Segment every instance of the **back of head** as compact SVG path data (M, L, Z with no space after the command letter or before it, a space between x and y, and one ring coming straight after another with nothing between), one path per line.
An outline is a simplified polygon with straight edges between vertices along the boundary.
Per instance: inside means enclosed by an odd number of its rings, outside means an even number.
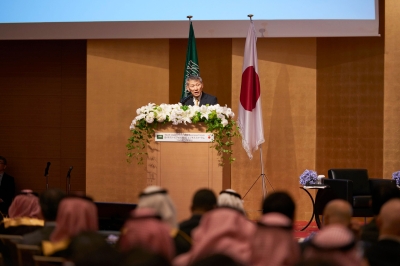
M72 238L70 244L68 245L67 252L68 253L67 257L76 263L83 260L90 255L95 255L98 251L103 249L105 247L110 247L110 245L105 241L104 237L96 232L82 232Z
M258 223L256 232L252 238L252 245L253 249L252 260L252 265L256 266L283 265L294 265L300 259L300 248L298 243L295 239L293 233L293 221L284 214L273 212L263 215Z
M131 216L125 223L121 231L118 243L118 249L123 252L128 252L128 251L136 248L140 248L149 252L162 255L168 259L171 260L175 252L175 250L171 236L169 226L161 220L160 216L153 209L147 208L137 208L131 212Z
M295 210L295 204L293 200L289 194L285 192L273 192L267 196L263 202L262 210L263 214L274 212L280 213L283 214L293 221L294 220Z
M157 186L149 186L139 195L139 199L138 208L150 208L155 210L157 214L161 217L163 221L169 224L173 228L178 228L177 222L177 218L176 209L174 204L168 194L167 190Z
M250 263L251 255L251 238L254 234L256 228L254 223L250 221L239 210L229 207L230 208L219 207L203 215L199 226L192 232L193 240L193 245L189 253L190 253L189 261L183 262L179 265L185 265L210 255L218 253L228 255L238 262L246 264Z
M372 190L372 196L371 194L372 202L372 208L374 215L378 215L382 206L389 200L395 198L400 198L400 191L394 183L390 182L387 182L383 183L379 183L379 185L374 186Z
M10 218L28 217L33 218L37 218L41 219L42 218L41 209L39 203L39 199L34 195L30 193L26 193L28 194L21 194L15 197L9 209L9 214Z
M322 228L311 240L309 245L304 252L304 259L326 259L340 266L356 266L361 265L362 258L356 245L354 234L346 227L340 224L332 224Z
M205 212L210 210L216 207L217 202L216 197L213 191L209 189L199 189L195 194L192 201L192 206L191 208L192 212L195 211L201 211Z
M50 221L55 221L56 219L58 207L61 200L65 197L65 193L58 189L56 189L52 188L54 189L49 189L40 194L39 199L40 204L42 211L43 216L45 220Z
M245 212L242 199L240 194L239 194L234 190L230 189L226 189L226 190L221 191L218 197L217 202L218 207L228 207L233 208L245 214Z
M68 197L60 201L59 208L56 219L57 225L49 239L53 242L57 242L66 239L68 239L82 232L87 231L98 231L98 221L97 208L93 202L82 198L76 197Z
M400 199L396 198L388 201L382 206L380 213L377 219L377 223L379 228L380 236L391 236L400 237Z
M346 227L348 227L351 225L352 209L351 205L347 201L340 199L336 199L331 201L325 206L323 213L324 221L324 225L335 224L340 224Z

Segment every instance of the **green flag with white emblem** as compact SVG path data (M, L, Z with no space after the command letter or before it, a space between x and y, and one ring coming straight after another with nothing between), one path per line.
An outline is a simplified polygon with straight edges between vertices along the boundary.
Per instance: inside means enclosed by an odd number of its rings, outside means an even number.
M188 76L190 76L194 75L199 76L200 74L196 45L195 37L193 28L192 23L191 21L190 23L189 37L188 44L186 58L185 68L184 75L182 90L181 99L187 96L187 92L185 86L185 81Z

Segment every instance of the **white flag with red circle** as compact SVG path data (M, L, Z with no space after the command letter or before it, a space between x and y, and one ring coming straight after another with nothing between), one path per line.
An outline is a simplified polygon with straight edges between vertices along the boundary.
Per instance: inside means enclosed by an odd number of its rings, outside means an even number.
M240 95L240 99L238 117L238 124L242 137L242 145L251 160L253 156L253 152L259 148L259 145L265 142L264 137L262 114L260 91L260 84L258 72L257 53L256 44L257 38L253 22L251 21L246 40L243 65L242 74L242 79Z

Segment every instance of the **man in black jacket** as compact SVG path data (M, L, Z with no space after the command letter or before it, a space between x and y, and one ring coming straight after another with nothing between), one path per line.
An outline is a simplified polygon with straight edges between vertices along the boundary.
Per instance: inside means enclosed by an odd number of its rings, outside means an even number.
M7 166L7 161L5 157L1 156L0 157L0 210L3 215L8 214L8 210L15 195L15 185L14 178L6 173L5 174L5 170Z
M400 265L400 232L399 228L400 222L400 199L396 198L388 201L383 205L379 214L376 220L379 230L379 237L378 242L374 244L371 248L367 250L365 258L366 257L368 261L370 266L379 266L383 265L388 266L396 266Z
M210 105L214 105L218 103L218 101L216 97L211 95L204 92L203 91L203 82L201 77L197 76L190 76L186 78L186 90L190 93L188 97L181 99L181 102L183 105L200 106L208 104Z

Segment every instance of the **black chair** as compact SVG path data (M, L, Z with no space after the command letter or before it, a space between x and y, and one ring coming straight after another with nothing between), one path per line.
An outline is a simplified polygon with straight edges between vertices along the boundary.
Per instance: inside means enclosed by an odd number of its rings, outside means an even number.
M316 216L322 215L323 210L328 202L334 199L342 199L348 201L353 208L353 217L373 217L374 215L371 206L371 192L375 186L378 186L386 182L394 182L394 180L385 179L369 178L367 169L330 169L328 172L328 179L324 179L324 184L329 186L329 188L317 191L315 203L315 208ZM320 227L319 217L316 217L317 224Z

